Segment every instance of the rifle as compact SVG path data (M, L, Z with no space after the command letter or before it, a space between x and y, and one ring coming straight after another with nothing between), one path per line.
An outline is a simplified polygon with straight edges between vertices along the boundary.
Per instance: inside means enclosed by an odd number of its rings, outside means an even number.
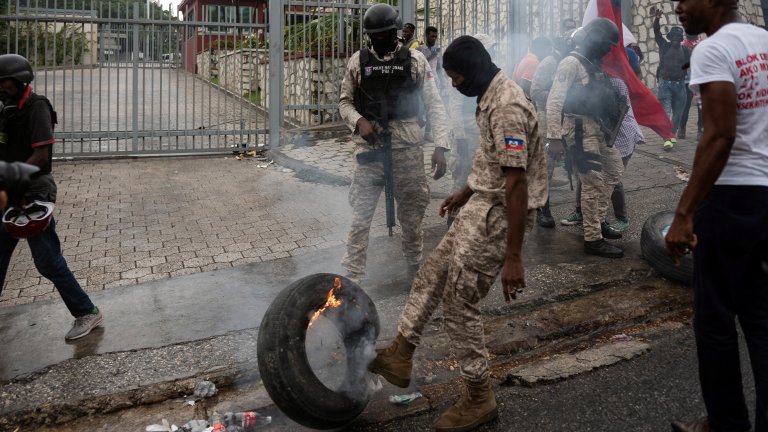
M382 117L380 121L383 131L378 135L382 144L382 148L375 148L369 151L358 153L356 157L358 162L362 165L377 161L382 162L384 175L383 182L385 196L386 210L386 220L390 238L393 234L393 228L395 224L394 182L393 173L393 162L392 153L391 134L388 123L388 113L386 103L384 101L382 111ZM374 185L382 185L382 181L374 181Z

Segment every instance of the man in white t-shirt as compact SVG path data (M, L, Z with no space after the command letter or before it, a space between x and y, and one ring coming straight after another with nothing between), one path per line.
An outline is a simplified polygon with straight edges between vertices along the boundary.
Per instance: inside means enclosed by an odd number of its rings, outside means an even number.
M688 34L706 33L709 37L698 45L692 56L690 86L692 91L701 95L704 130L697 148L690 181L680 199L672 225L666 237L667 250L676 262L681 255L694 251L694 332L696 338L700 381L708 418L690 423L675 422L672 429L680 431L749 431L751 426L742 386L737 332L735 321L737 316L746 340L754 376L757 403L754 432L768 432L768 272L768 116L768 32L756 26L740 23L736 0L680 0L675 10Z

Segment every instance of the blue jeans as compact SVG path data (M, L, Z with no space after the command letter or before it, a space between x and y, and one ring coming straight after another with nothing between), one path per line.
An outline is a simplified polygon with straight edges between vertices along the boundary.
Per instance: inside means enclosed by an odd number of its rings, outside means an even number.
M671 118L674 133L676 134L681 125L681 121L687 98L686 86L684 80L676 81L671 81L660 79L658 87L658 98L667 113Z
M750 421L743 391L736 317L742 329L748 350L756 387L755 432L768 432L768 272L763 267L768 255L768 187L750 186L714 186L697 210L694 219L694 230L698 238L698 244L694 251L694 331L696 339L701 387L710 425L716 431L750 431Z
M41 275L52 282L59 293L72 316L77 317L90 313L93 309L94 305L69 269L65 260L61 253L60 242L55 230L55 221L52 217L50 224L46 230L34 237L27 239L35 265ZM5 279L13 251L18 243L18 239L11 237L4 229L0 229L0 293L5 283Z

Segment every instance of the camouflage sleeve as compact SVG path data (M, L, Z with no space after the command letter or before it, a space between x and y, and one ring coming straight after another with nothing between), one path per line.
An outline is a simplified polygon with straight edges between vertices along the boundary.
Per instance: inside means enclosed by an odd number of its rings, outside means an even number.
M578 60L572 57L566 57L559 64L554 77L547 101L547 125L546 138L551 139L562 139L563 134L562 129L562 111L566 96L568 91L578 76L580 64Z
M353 133L356 128L357 122L362 116L355 106L355 94L359 85L360 79L360 68L359 51L352 55L348 62L346 72L341 85L339 105L339 113L342 118Z
M448 137L447 115L441 98L437 89L435 74L432 70L425 56L415 49L410 49L411 54L417 74L417 80L421 81L424 102L426 109L427 118L430 123L434 140L436 146L447 149L451 148Z
M531 98L533 101L537 110L544 110L546 107L546 103L553 79L557 66L557 62L554 57L548 55L540 64L533 76L531 88Z
M492 141L499 158L499 166L504 167L509 167L526 169L528 156L529 146L536 143L539 138L532 133L529 126L534 116L529 102L522 98L522 92L518 98L509 90L497 96L500 103L497 103L489 114L489 123Z

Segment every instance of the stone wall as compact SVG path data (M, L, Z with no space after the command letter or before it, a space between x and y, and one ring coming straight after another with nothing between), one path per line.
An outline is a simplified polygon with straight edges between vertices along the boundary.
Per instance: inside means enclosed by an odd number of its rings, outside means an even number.
M652 27L653 19L652 8L660 9L663 13L660 22L662 35L666 35L671 26L680 26L679 20L674 12L675 3L664 0L659 1L643 1L635 4L632 9L632 25L628 26L638 40L638 44L645 55L645 59L641 64L643 79L648 87L653 89L657 86L655 74L659 64L659 50L654 38ZM744 0L738 2L740 13L743 21L758 25L765 25L760 0Z
M269 103L269 51L262 49L239 49L241 50L220 51L213 53L205 52L197 55L197 69L200 76L215 83L229 91L240 96L251 96L251 100L257 100L260 106L267 108ZM344 75L347 62L347 56L306 56L284 59L284 105L326 105L338 103L340 82ZM336 121L338 117L338 109L289 109L284 114L302 125L313 125Z

